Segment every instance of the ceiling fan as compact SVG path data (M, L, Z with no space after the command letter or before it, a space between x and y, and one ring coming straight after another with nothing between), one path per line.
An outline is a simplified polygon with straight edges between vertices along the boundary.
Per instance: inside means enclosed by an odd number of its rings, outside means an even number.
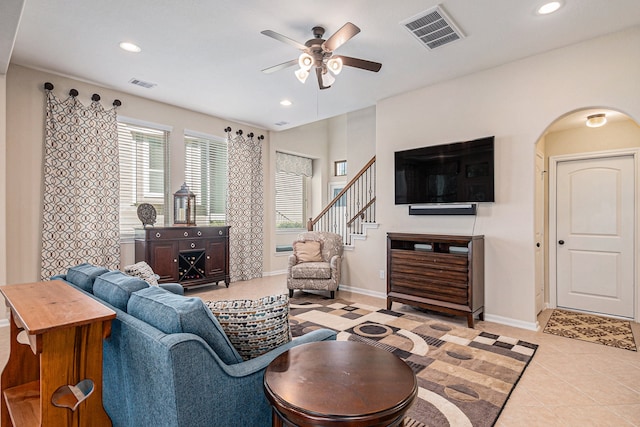
M303 44L271 30L263 30L262 34L293 46L302 51L298 58L261 70L265 73L272 73L298 64L300 67L295 73L298 80L304 83L309 75L312 68L314 67L320 89L328 89L336 79L331 74L338 75L344 65L370 71L377 72L381 69L381 63L340 55L334 55L334 51L360 32L360 28L350 22L348 22L325 41L322 37L326 31L323 27L317 26L312 28L314 37Z

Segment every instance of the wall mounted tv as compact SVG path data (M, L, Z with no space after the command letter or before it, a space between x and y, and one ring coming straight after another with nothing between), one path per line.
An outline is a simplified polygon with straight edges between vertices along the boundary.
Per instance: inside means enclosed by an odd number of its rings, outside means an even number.
M480 202L494 202L494 136L474 140L419 148L395 152L395 204L461 203Z

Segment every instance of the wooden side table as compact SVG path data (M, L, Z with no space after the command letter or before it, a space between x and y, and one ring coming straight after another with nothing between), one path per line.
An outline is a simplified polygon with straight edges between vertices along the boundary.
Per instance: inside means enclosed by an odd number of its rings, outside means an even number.
M346 341L324 341L305 344L290 349L272 361L265 371L264 384L265 393L273 408L273 426L341 426L358 427L403 426L404 415L417 395L417 380L411 368L398 357L384 350L363 343Z
M111 426L111 422L102 405L102 340L110 334L111 320L117 316L115 312L60 280L1 286L0 291L3 295L10 310L10 356L1 377L1 426Z

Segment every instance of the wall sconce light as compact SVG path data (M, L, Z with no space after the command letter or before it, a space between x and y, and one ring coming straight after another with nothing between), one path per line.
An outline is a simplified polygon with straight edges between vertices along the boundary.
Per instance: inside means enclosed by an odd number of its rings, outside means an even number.
M606 124L607 122L606 116L603 112L599 114L589 115L586 121L586 125L589 127L595 128L600 127Z

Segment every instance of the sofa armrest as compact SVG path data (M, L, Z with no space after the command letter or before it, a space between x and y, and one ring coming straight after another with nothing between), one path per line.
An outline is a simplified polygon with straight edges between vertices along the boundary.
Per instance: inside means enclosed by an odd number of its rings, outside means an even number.
M165 283L157 285L161 288L178 295L184 295L184 287L178 283Z
M66 281L66 274L60 274L52 276L51 276L50 280L62 280Z
M318 329L296 338L290 342L279 347L253 359L236 364L230 365L221 364L221 367L225 370L228 375L235 377L240 377L247 376L265 369L275 358L289 349L302 344L313 342L335 340L337 335L334 331L327 329Z
M289 269L294 266L298 263L297 256L294 254L292 254L288 256L288 265Z

